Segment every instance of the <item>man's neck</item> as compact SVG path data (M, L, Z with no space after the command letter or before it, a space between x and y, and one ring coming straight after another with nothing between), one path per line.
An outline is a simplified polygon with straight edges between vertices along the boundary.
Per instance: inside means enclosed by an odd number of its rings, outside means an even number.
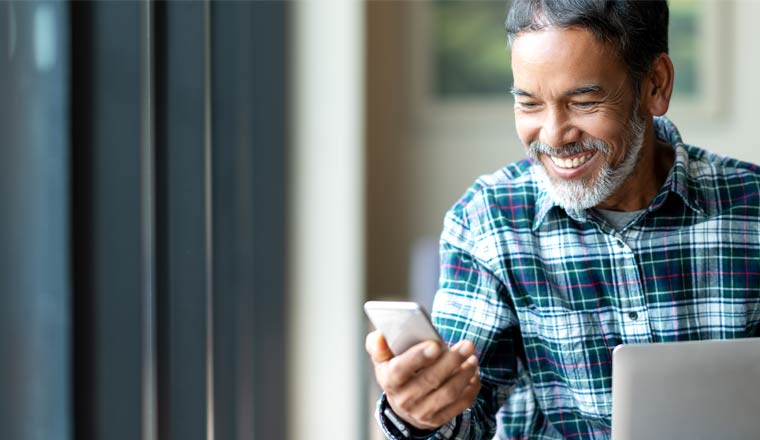
M658 193L667 178L673 163L675 155L672 146L658 140L654 133L653 124L649 124L647 128L645 145L641 149L640 158L633 172L623 183L614 194L602 203L596 206L596 208L617 211L633 211L645 209Z

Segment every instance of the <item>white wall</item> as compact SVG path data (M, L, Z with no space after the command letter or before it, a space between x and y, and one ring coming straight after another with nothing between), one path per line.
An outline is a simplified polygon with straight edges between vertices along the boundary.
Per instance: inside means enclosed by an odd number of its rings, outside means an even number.
M364 430L364 366L363 361L364 319L361 305L364 299L364 168L363 3L352 0L304 0L292 3L294 40L292 121L295 128L291 158L292 177L290 198L289 253L289 362L288 369L289 439L360 439Z

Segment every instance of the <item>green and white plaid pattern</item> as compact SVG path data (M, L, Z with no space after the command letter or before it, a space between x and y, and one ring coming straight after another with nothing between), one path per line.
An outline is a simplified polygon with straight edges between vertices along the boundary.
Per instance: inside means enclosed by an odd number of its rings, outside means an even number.
M593 211L565 212L547 196L530 160L521 161L480 179L447 214L441 241L441 278L433 309L433 322L450 345L464 338L474 342L480 363L483 388L474 406L436 433L432 438L484 439L495 436L501 439L609 439L611 422L611 353L617 344L757 337L760 319L760 175L755 165L718 156L683 143L674 125L666 118L655 118L656 135L675 147L675 163L662 189L643 213L618 232ZM379 417L390 439L399 435Z

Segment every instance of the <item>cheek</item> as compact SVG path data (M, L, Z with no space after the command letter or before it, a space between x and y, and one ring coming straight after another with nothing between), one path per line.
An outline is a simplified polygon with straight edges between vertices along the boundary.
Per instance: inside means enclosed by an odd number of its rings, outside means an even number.
M527 148L531 142L537 138L540 128L535 122L531 120L533 118L515 114L515 124L516 132L525 147Z
M607 159L611 164L616 164L622 160L628 147L625 141L626 128L618 124L610 124L605 121L599 121L596 123L586 124L585 126L579 127L587 136L604 141L610 146L610 152Z

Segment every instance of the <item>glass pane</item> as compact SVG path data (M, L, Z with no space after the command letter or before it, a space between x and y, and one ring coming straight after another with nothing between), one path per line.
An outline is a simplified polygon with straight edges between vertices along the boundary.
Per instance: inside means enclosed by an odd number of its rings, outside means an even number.
M673 61L675 72L674 97L695 97L699 92L699 48L703 46L703 38L699 20L701 3L693 0L671 0L669 4L670 8L670 20L669 35L670 55Z
M512 83L506 32L504 25L509 4L505 1L459 0L437 0L432 3L434 32L434 89L436 97L445 98L468 96L507 96Z
M436 0L431 3L433 14L434 65L433 70L434 95L438 98L485 97L507 97L512 81L506 33L504 23L509 5L509 1L477 0ZM670 0L670 54L675 65L675 97L696 97L700 90L699 52L703 44L703 33L700 25L701 1L689 0Z

